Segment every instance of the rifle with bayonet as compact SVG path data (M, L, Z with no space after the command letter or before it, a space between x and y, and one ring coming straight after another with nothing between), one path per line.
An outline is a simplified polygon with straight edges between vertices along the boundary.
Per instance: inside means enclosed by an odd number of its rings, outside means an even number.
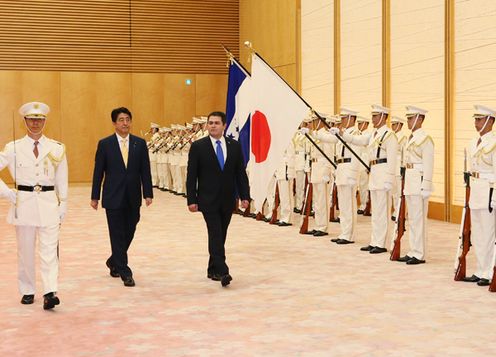
M466 257L470 249L471 244L470 240L471 232L471 219L469 203L470 197L470 172L467 171L467 153L465 149L464 154L464 171L465 193L465 201L462 213L462 218L460 227L459 240L456 259L455 260L455 272L454 281L460 281L466 277Z

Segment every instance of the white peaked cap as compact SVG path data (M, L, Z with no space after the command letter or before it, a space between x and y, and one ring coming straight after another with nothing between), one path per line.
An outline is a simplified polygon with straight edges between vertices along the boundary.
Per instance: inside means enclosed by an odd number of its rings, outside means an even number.
M207 117L203 117L203 115L200 119L200 123L199 121L200 124L204 124L208 122L208 118Z
M374 114L379 113L388 114L390 113L390 109L386 107L379 105L374 104L370 106L372 107L372 113Z
M362 116L357 116L357 122L365 122L370 123L370 118L369 118Z
M178 129L178 128L177 124L171 124L172 131L173 130Z
M480 105L474 105L474 117L485 117L487 116L496 117L496 111L493 109L486 106Z
M428 111L427 110L414 106L410 105L405 107L406 109L406 115L407 117L417 115L417 114L425 116Z
M197 117L193 117L192 123L195 124L201 124L201 119Z
M161 128L165 131L163 132L169 132L173 129L166 127Z
M391 119L391 123L399 123L406 124L406 122L407 122L405 118L397 116L392 116Z
M181 125L176 125L176 128L180 130L184 130L187 128L185 126Z
M186 126L187 129L192 129L193 128L193 124L189 123L187 123Z
M340 114L343 116L357 116L358 114L358 112L345 107L341 107L340 110Z
M30 103L26 103L19 108L19 113L23 118L45 119L50 110L49 106L41 102L28 102Z
M161 127L157 124L153 122L151 122L150 127L153 128L159 128Z
M161 127L160 129L159 127L159 133L165 133L166 132L165 127Z

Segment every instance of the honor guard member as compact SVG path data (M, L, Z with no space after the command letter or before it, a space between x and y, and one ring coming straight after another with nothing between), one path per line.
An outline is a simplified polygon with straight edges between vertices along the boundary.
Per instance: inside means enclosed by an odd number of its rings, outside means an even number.
M368 186L369 175L366 169L363 165L359 165L359 171L358 188L360 200L360 205L357 212L359 214L363 214L366 208L369 197L369 193ZM358 135L365 135L369 133L368 128L371 119L361 116L357 116L357 123ZM358 147L357 152L364 162L369 162L368 151L366 147Z
M495 264L495 223L496 195L493 191L496 184L496 137L492 131L496 115L496 110L480 105L475 105L474 124L479 135L471 143L468 149L469 157L470 183L470 199L469 203L471 218L471 242L474 246L477 265L476 272L472 276L462 279L468 282L475 282L480 286L488 286L493 275L493 268Z
M357 182L360 164L350 151L335 136L341 131L350 135L359 135L355 125L358 112L345 108L341 108L341 124L340 128L336 127L331 128L328 133L319 133L318 138L325 142L335 143L335 153L337 168L335 177L339 202L339 210L341 234L336 238L331 239L331 241L340 244L350 244L354 242L357 217L356 198ZM351 149L356 149L351 145Z
M387 118L389 114L389 108L378 105L372 105L372 121L374 129L373 133L369 133L364 135L352 135L347 133L343 133L343 138L347 143L366 147L368 155L370 171L369 176L369 187L371 198L371 203L373 208L372 215L372 229L371 240L369 245L360 249L375 254L387 252L385 246L391 224L390 218L391 206L391 193L395 184L395 180L397 149L398 144L396 136L392 130L387 126Z
M172 193L177 194L179 185L178 182L177 168L179 163L179 157L176 153L176 147L180 139L179 132L177 124L171 124L172 132L172 140L170 146L168 150L172 182Z
M312 203L313 201L313 209L315 213L314 220L314 229L308 233L318 237L328 235L329 213L329 202L328 183L331 179L332 173L332 166L320 151L312 144L310 150L311 166L310 179L313 189ZM320 135L325 135L327 131L324 124L320 118L316 116L312 123L314 130L312 134L315 142L326 155L326 156L332 160L334 156L334 145L328 142L322 142L318 139ZM328 115L321 113L320 116L325 119Z
M305 169L309 167L308 163L309 157L310 144L304 135L298 130L295 134L292 140L294 149L294 157L295 179L295 202L294 213L301 213L302 208L304 199L305 189L305 183L306 173ZM307 126L310 121L306 119L300 124L300 129Z
M19 290L22 295L21 304L33 304L36 286L35 257L36 237L38 241L44 298L43 309L52 309L61 302L56 295L58 288L58 245L60 224L63 220L67 210L68 178L68 170L64 145L43 135L43 131L49 109L46 104L38 102L31 102L23 105L18 111L24 119L27 131L27 135L20 139L7 144L5 148L0 154L0 170L8 166L10 173L16 184L17 190L10 190L0 178L0 193L12 202L7 219L8 223L15 225L16 230L18 254L18 284Z
M292 183L295 177L294 154L293 143L291 143L285 151L282 162L276 170L275 174L279 194L280 210L280 214L278 226L291 226L291 215L293 207Z
M152 134L150 139L147 143L149 150L150 165L151 171L152 181L152 185L156 188L158 185L158 180L157 159L156 154L154 148L153 150L153 145L160 137L159 131L160 127L158 124L152 122L149 132Z
M407 113L406 114L408 127L412 132L405 146L404 153L405 179L404 192L409 223L409 238L410 250L407 255L398 259L401 262L405 262L409 265L413 265L425 263L425 251L427 236L427 225L428 202L433 189L432 179L433 175L434 151L434 143L432 139L425 131L422 127L427 110L413 106L406 106Z
M165 127L159 128L160 139L157 144L156 149L152 151L155 152L156 159L157 173L158 178L157 185L160 190L165 191L166 189L166 183L165 179L166 173L165 174L166 162L165 146L166 138L166 132ZM153 182L153 175L152 180Z
M179 165L181 174L182 182L182 186L184 189L186 186L187 164L189 151L191 146L191 142L193 138L192 130L194 126L190 123L187 123L185 129L183 132L183 138L180 150L181 154ZM183 196L186 197L185 188L183 194Z
M394 213L392 217L391 217L394 222L399 213L399 207L401 191L401 177L402 153L404 150L405 145L408 139L408 136L403 129L406 125L407 122L405 118L396 116L391 116L391 128L395 133L397 137L398 141L398 148L396 164L396 185L393 191L393 205Z

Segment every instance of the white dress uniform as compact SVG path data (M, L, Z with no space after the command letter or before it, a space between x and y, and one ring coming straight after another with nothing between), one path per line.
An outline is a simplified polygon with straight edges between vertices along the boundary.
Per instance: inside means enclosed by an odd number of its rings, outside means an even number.
M291 220L291 215L293 208L292 182L295 177L294 156L293 144L291 143L284 153L283 160L282 162L276 170L275 176L277 181L277 185L279 194L280 208L280 213L279 222L285 224L289 224Z
M338 238L351 242L354 242L357 217L356 199L357 181L359 173L359 167L360 163L348 149L332 134L327 132L323 133L319 132L318 137L321 141L335 144L335 154L337 166L335 177L339 202L339 212L341 233ZM354 127L349 127L343 131L349 135L358 135L358 130ZM354 150L357 148L353 145L348 145Z
M359 209L364 211L366 207L368 199L369 188L368 187L369 178L369 174L364 166L360 164L359 168L358 191L359 191L360 203ZM357 153L361 157L364 162L368 163L369 161L368 151L366 147L358 147ZM370 136L370 130L363 131L357 130L359 136L364 135Z
M158 183L157 159L157 155L154 151L153 144L158 140L160 136L159 132L155 132L150 139L151 140L147 143L149 147L150 171L151 169L152 185L157 187ZM158 128L158 125L152 122L151 127L154 128Z
M36 236L39 240L39 251L41 266L41 273L44 294L58 291L58 249L59 229L61 220L65 214L68 189L68 169L64 145L58 142L43 136L38 140L38 157L33 153L35 140L26 135L24 138L8 143L5 148L0 154L0 171L7 166L18 187L16 202L11 205L7 219L8 223L15 225L18 245L18 282L19 290L22 295L34 295L36 286L35 277L35 254ZM0 192L6 192L7 186L0 178Z
M329 200L328 183L331 179L332 175L332 165L316 147L311 144L310 151L311 163L310 182L312 183L313 191L312 201L315 214L314 235L319 235L320 232L328 233L329 215ZM320 147L327 157L333 160L335 155L334 150L334 145L327 141L321 141L319 138L327 135L327 130L323 128L313 133L315 143Z
M409 137L403 132L405 131L401 131L396 134L398 141L396 162L395 179L396 184L394 188L392 201L393 200L394 217L398 217L401 192L401 183L402 179L401 176L402 152L404 152L404 148Z
M480 278L491 280L493 273L493 269L495 262L495 211L496 207L490 208L492 196L496 194L493 191L496 185L496 137L491 131L480 137L481 141L478 145L479 138L473 140L470 145L469 150L469 166L471 174L470 181L470 199L469 204L471 216L471 241L474 247L477 263L477 267L474 275Z
M370 174L369 175L369 189L371 194L372 214L372 232L370 246L373 247L385 248L386 239L389 235L389 231L391 227L390 214L391 209L390 204L391 200L390 196L395 184L395 180L397 147L398 145L396 135L387 125L383 125L372 133L364 135L351 135L344 132L343 139L350 143L366 147L369 159Z
M427 228L428 198L434 189L432 184L434 157L434 143L431 137L421 127L412 133L405 146L404 156L405 172L405 184L404 191L408 215L409 227L409 236L410 250L406 256L413 257L419 260L425 260L426 254Z
M294 156L295 178L295 209L301 210L303 205L305 190L305 168L308 167L309 153L310 144L304 135L298 131L293 138Z

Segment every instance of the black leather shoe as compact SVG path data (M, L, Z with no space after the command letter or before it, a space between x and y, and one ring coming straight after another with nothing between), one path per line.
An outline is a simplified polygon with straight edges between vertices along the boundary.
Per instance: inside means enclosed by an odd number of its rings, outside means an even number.
M221 281L222 277L222 275L212 273L208 273L207 276L210 279L214 281Z
M490 281L488 279L482 278L477 282L478 287L479 286L488 286L490 285Z
M378 247L374 247L368 252L371 254L378 254L382 253L387 252L387 249L385 248Z
M396 222L396 218L393 214L393 216L391 216L391 220L395 222Z
M46 310L48 310L54 308L55 306L60 304L60 301L58 297L52 292L51 293L45 294L44 297L43 309Z
M332 238L330 241L334 243L336 243L341 239L339 238Z
M135 282L132 276L128 276L130 277L124 277L122 278L124 286L131 287L135 286Z
M354 241L350 241L345 239L339 239L336 243L341 245L352 244L354 243Z
M327 236L328 234L327 232L319 231L315 231L315 233L313 233L313 236L316 237Z
M318 231L314 230L310 230L312 231L308 231L303 234L312 235L313 235Z
M293 212L299 214L301 213L301 210L297 208L295 208L294 207Z
M466 277L462 279L462 281L467 282L472 282L476 283L480 280L481 280L480 278L475 275L470 276L472 277Z
M311 217L314 217L315 216L315 212L313 211L311 211L310 214Z
M338 217L333 220L330 220L330 222L336 223L340 223L340 218Z
M357 212L357 214L363 214L364 212L364 210L360 209L358 209Z
M229 285L232 280L232 278L230 274L227 274L223 276L222 275L221 282L222 287L227 287L225 286Z
M374 247L370 245L363 247L360 248L361 251L368 251L370 252Z
M33 304L34 300L34 295L23 295L22 299L21 300L21 304Z
M411 257L407 255L404 256L397 259L398 262L406 262L412 258L413 257Z
M292 226L292 224L287 222L286 222L281 221L276 224L281 227Z
M110 272L110 276L113 277L120 277L120 275L111 264L110 259L109 257L106 262L106 266L109 268Z
M407 261L406 264L409 265L416 265L425 263L425 260L418 259L414 257L413 257Z

